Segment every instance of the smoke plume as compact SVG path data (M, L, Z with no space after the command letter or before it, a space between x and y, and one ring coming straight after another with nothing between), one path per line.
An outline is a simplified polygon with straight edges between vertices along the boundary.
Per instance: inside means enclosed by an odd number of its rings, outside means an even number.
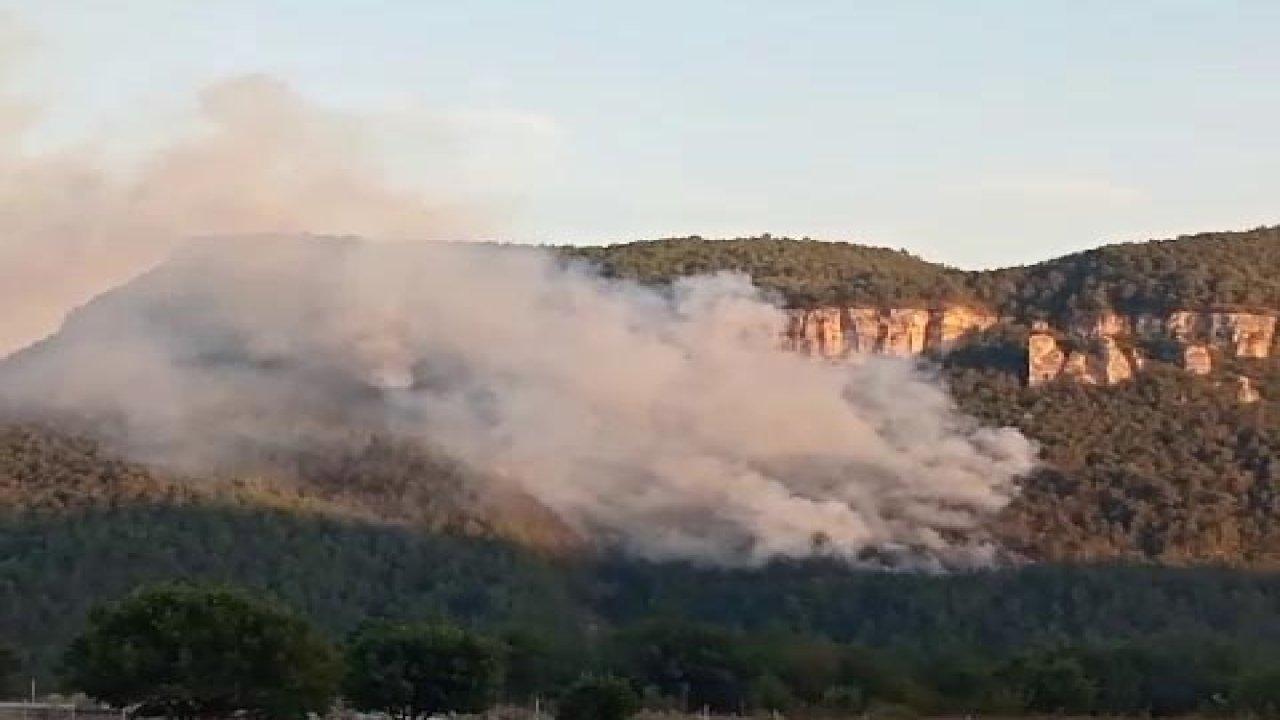
M869 358L845 366L818 362L779 350L784 317L740 275L689 278L664 291L604 279L540 249L456 244L379 244L323 239L249 238L197 242L157 269L74 314L59 336L14 358L6 385L11 398L87 412L123 412L140 447L206 461L249 435L294 443L328 423L371 427L428 442L464 464L519 486L582 534L644 556L736 564L818 555L857 559L872 550L948 564L982 562L990 549L961 539L1011 498L1013 477L1031 467L1033 448L1014 430L984 428L957 413L940 383L906 361Z
M369 139L356 118L313 106L284 84L266 76L246 76L212 85L200 93L198 121L132 165L104 160L113 150L111 142L81 144L62 150L31 152L21 143L40 117L28 104L0 98L0 184L0 304L6 309L6 322L0 326L0 356L37 339L55 329L66 311L162 260L180 238L196 235L251 233L295 233L317 228L336 233L358 233L375 237L454 239L492 232L483 213L462 198L443 197L436 203L390 184L366 147ZM448 142L443 137L415 137L423 147ZM0 91L7 64L0 38Z
M0 103L0 307L0 355L57 329L69 309L97 297L69 315L58 334L0 362L0 402L18 407L113 419L135 456L197 473L236 465L245 448L322 446L351 432L392 435L428 445L494 482L518 487L587 538L646 556L740 565L821 554L857 560L874 551L945 563L982 562L991 549L968 538L982 520L1009 502L1013 479L1034 461L1031 445L1013 430L984 428L957 413L939 381L909 362L870 358L844 365L822 364L778 350L783 315L739 275L690 278L662 291L608 280L540 249L437 243L372 243L298 236L307 231L427 240L475 236L489 229L474 205L451 197L435 202L393 188L360 150L364 134L354 120L311 106L279 81L252 76L215 85L201 95L201 128L171 141L126 170L112 167L92 145L32 154L20 141L36 115L20 103ZM187 244L178 241L193 234L221 237ZM0 40L0 75L9 65Z

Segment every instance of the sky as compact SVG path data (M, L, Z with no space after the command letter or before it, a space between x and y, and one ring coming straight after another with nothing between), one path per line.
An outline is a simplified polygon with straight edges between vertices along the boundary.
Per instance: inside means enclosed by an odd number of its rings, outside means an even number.
M900 247L937 261L973 268L1032 262L1097 244L1280 223L1280 2L1137 2L752 2L470 2L294 0L0 0L21 39L22 55L9 71L11 90L39 105L41 118L25 140L36 149L72 147L91 140L127 160L193 115L200 88L238 74L263 73L281 81L315 104L364 119L380 162L398 183L427 192L443 189L483 199L495 218L483 230L488 238L521 242L595 243L692 234L714 237L769 233Z

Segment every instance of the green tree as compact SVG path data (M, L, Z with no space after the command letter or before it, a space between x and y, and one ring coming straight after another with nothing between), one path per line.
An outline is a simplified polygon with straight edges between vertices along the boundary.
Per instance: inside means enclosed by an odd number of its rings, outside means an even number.
M575 678L583 666L582 647L578 645L566 645L564 638L556 637L540 628L526 627L507 627L499 636L504 652L504 687L503 696L505 701L519 704L531 702L536 696L553 694Z
M18 672L21 667L17 652L7 644L0 643L0 694L12 692Z
M137 715L179 718L240 714L264 718L302 717L311 712L324 712L330 705L340 674L339 655L302 618L281 607L244 592L228 588L170 584L139 589L119 602L93 609L86 631L70 645L64 660L68 683L94 698L116 707L139 705Z
M1272 664L1248 672L1238 678L1232 690L1231 697L1235 709L1268 717L1280 716L1280 666Z
M624 680L612 677L584 677L574 684L560 700L556 716L558 720L624 720L637 712L639 708L638 697L630 685Z
M396 718L417 718L441 712L480 712L490 707L501 684L502 666L502 649L486 639L453 626L419 624L375 624L358 631L347 647L347 673L344 685L346 697L360 710L385 712Z
M1054 652L1032 654L1015 659L1002 674L1019 690L1027 710L1055 713L1063 712L1078 713L1089 711L1097 692L1096 686L1087 675L1078 660L1066 654Z
M718 712L739 712L749 703L750 684L760 669L753 666L746 652L742 638L732 633L710 626L682 623L652 622L619 634L614 640L627 674L647 685L653 686L688 710L706 707Z

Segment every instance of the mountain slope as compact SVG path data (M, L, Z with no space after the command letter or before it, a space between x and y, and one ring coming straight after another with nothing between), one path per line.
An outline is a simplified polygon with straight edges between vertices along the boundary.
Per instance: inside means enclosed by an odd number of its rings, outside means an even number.
M1245 231L1204 233L1165 240L1114 244L1029 265L985 271L960 271L892 249L766 236L728 240L680 238L597 247L565 248L561 252L597 263L609 274L659 284L680 276L726 270L747 273L758 286L775 291L795 307L830 304L878 307L928 307L943 303L977 303L1018 319L1059 317L1072 310L1110 308L1125 312L1149 312L1172 309L1233 307L1280 310L1280 225Z
M806 307L830 304L864 304L888 306L921 306L966 300L972 296L963 283L963 275L949 268L925 261L902 251L853 244L761 236L728 240L711 240L698 237L676 238L598 247L573 247L560 249L566 256L596 263L607 276L629 279L648 284L665 283L677 277L726 271L742 272L750 276L756 285L782 298L791 307Z
M185 284L162 268L140 284L112 292L73 314L62 333L0 364L0 492L0 636L30 651L29 668L46 678L91 605L146 581L182 577L247 584L299 606L338 638L365 619L450 617L483 627L541 628L580 649L593 647L597 630L660 617L698 620L751 631L790 632L882 646L1013 648L1074 638L1228 637L1243 643L1276 642L1280 586L1272 570L1280 566L1280 368L1277 357L1217 357L1208 375L1192 375L1154 358L1140 375L1113 386L1060 382L1026 386L1027 337L1035 320L1071 318L1107 306L1130 312L1224 306L1280 310L1277 229L1097 249L1025 268L966 274L889 250L766 238L722 242L690 239L562 251L615 275L663 285L690 271L740 270L797 306L839 303L878 308L934 308L955 302L999 312L1002 322L966 335L962 346L939 356L938 374L962 409L986 424L1015 426L1039 443L1043 465L1021 481L1019 496L982 530L1031 566L945 576L861 573L827 561L779 562L755 569L727 570L595 554L555 513L493 476L476 474L420 438L369 421L368 403L390 391L377 383L356 382L320 355L289 364L267 338L227 333L205 309L238 299L191 297ZM177 424L161 402L145 425L131 424L108 408L57 404L59 389L103 383L141 393L165 390L163 374L146 365L115 363L113 348L135 331L168 339L204 389L198 423ZM176 437L194 443L182 449L219 448L215 455L166 454ZM1242 404L1235 378L1252 377L1261 399ZM48 373L37 394L11 392L32 373ZM207 443L220 424L251 430ZM93 363L62 364L67 346ZM323 252L344 253L341 241Z
M990 424L1015 426L1040 443L1045 466L1024 481L1021 496L989 526L1008 548L1031 560L1137 560L1176 564L1213 563L1271 567L1280 559L1280 538L1273 529L1280 478L1280 376L1275 358L1224 359L1204 378L1164 371L1153 359L1150 373L1119 387L1024 387L1026 333L1034 320L1103 306L1131 310L1232 305L1280 309L1280 230L1272 228L1101 248L1024 268L967 274L891 250L767 237L722 241L688 238L597 248L561 248L567 258L591 262L608 274L662 285L687 274L736 269L795 304L843 302L886 308L985 303L1006 318L943 358L943 374L962 409ZM9 507L69 509L107 505L225 502L319 512L327 516L393 523L417 531L509 540L562 553L582 546L576 531L531 497L444 456L421 437L406 437L371 410L389 390L360 380L322 353L298 356L272 346L273 338L229 329L218 313L237 312L277 276L230 273L216 296L193 294L186 272L209 260L198 246L189 255L74 312L61 334L0 363L0 387L6 387L5 414L15 419L0 436L0 486ZM57 393L78 384L159 392L213 388L191 418L174 418L163 401L140 427L111 414L110 405L59 407ZM252 245L255 253L279 253L289 272L307 276L309 296L251 310L276 315L333 303L340 280L324 258L350 252L352 240L307 240L321 245L300 264L291 245ZM180 388L165 387L162 366L113 362L113 348L141 334L160 338L199 382ZM1238 403L1233 378L1244 371L1253 379L1262 400L1248 405ZM91 367L58 364L67 358L93 357ZM84 440L66 440L68 434L106 444L106 454ZM109 459L110 452L126 453L134 464ZM30 372L57 382L28 383ZM13 389L41 388L33 398Z
M1109 245L1028 266L967 274L966 285L976 297L1007 315L1023 317L1060 317L1073 310L1113 309L1127 313L1156 312L1187 308L1280 309L1280 227L1266 227L1248 231L1204 233L1167 240Z

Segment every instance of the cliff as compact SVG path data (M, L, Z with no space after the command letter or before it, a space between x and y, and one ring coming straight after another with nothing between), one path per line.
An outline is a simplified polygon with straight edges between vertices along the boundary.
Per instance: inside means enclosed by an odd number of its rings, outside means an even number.
M1151 349L1193 374L1206 375L1214 370L1216 356L1245 359L1271 358L1276 338L1277 315L1268 312L1200 311L1181 309L1165 313L1074 312L1058 327L1045 322L1032 323L1027 342L1026 382L1035 387L1063 378L1086 384L1112 385L1129 380L1142 369ZM949 353L999 324L1016 324L1012 319L1000 319L993 311L967 306L953 306L936 309L845 307L829 307L790 310L782 344L788 349L826 360L842 360L858 354L878 354L899 357ZM1245 379L1241 398L1253 399L1256 395Z
M784 336L784 347L822 359L844 359L853 354L880 354L901 357L910 357L929 352L948 352L963 342L966 337L990 328L998 322L998 317L986 310L960 306L937 309L915 309L899 308L883 309L860 307L828 307L788 311L788 324Z
M1273 313L1198 311L1180 309L1164 314L1126 314L1104 311L1073 314L1062 329L1043 324L1035 325L1028 340L1027 380L1030 385L1041 385L1065 376L1084 382L1110 385L1129 379L1142 368L1145 358L1142 347L1155 348L1173 355L1164 359L1175 361L1192 374L1203 375L1211 373L1215 366L1214 355L1243 359L1263 359L1271 357L1275 341L1277 318ZM1254 393L1241 393L1245 397L1252 397Z

